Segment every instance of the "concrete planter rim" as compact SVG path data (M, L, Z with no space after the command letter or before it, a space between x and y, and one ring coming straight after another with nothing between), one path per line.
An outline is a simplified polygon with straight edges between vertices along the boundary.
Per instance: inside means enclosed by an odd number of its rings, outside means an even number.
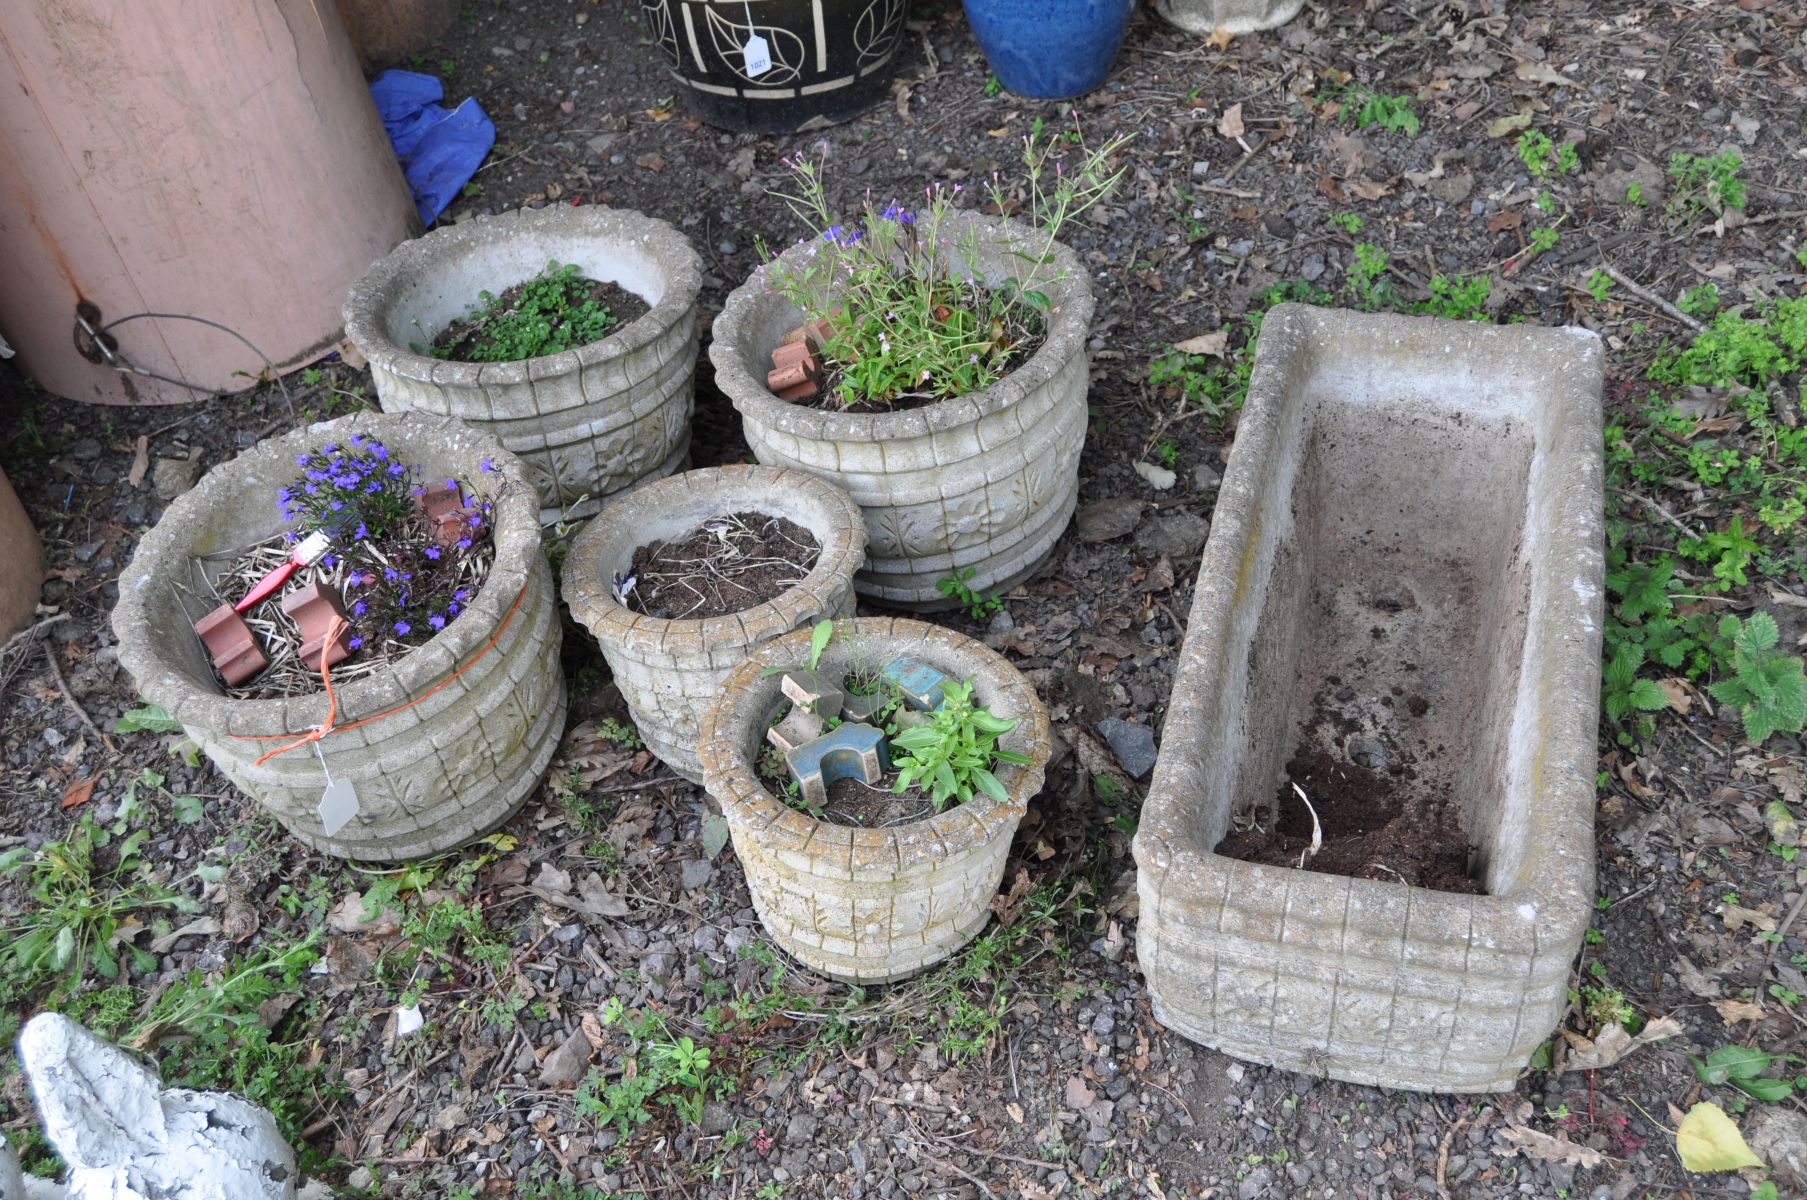
M1197 764L1181 755L1162 752L1151 781L1132 849L1145 874L1156 876L1238 875L1246 881L1271 880L1274 887L1346 893L1356 904L1411 893L1415 922L1422 903L1428 922L1446 918L1466 928L1470 918L1533 923L1557 940L1571 935L1578 941L1590 917L1558 902L1572 888L1561 868L1567 853L1594 855L1592 827L1575 828L1550 815L1543 834L1551 850L1527 856L1511 890L1469 895L1227 858L1200 844L1186 799ZM1258 418L1282 404L1288 383L1283 363L1307 354L1317 332L1338 324L1432 322L1438 318L1358 315L1289 302L1271 309L1262 326L1263 350L1250 381L1242 429L1259 441L1240 450L1227 469L1199 572L1200 590L1239 580L1245 547L1254 545L1256 520L1248 501L1260 491L1251 475L1269 457L1278 422ZM1552 655L1546 691L1598 696L1598 630L1588 612L1589 598L1580 589L1554 588L1540 620L1590 631L1594 654ZM1538 328L1465 323L1461 335L1482 344L1537 339L1555 350L1601 359L1599 335L1577 327ZM1171 691L1175 699L1163 732L1186 737L1195 695L1224 686L1227 665L1213 656L1182 656ZM1539 732L1540 756L1556 768L1594 760L1597 721L1570 719ZM1597 526L1571 524L1560 527L1551 541L1563 561L1585 563L1599 555ZM1213 647L1228 641L1226 609L1195 601L1187 634ZM1583 779L1540 777L1538 791L1591 785L1591 766ZM1577 448L1554 447L1555 473L1584 459ZM1583 385L1571 379L1562 386L1579 392ZM1549 815L1553 806L1539 803L1535 811Z
M1008 794L1001 803L980 791L970 800L914 822L872 830L824 822L773 797L754 773L754 758L763 739L748 746L754 736L763 737L763 723L781 695L778 674L765 674L770 668L795 666L807 661L812 631L804 628L764 644L725 679L719 702L705 713L698 744L708 792L721 804L730 822L741 825L770 848L803 851L820 829L850 829L855 838L896 850L900 861L907 861L900 843L927 830L954 855L971 837L974 820L987 827L996 819L1020 820L1041 784L1051 750L1050 721L1033 687L1007 659L976 640L935 625L906 618L859 617L835 621L836 634L822 654L822 664L843 669L855 662L854 638L869 646L907 640L929 664L945 669L934 649L944 649L990 669L974 675L980 697L997 715L1017 718L1017 726L998 743L1031 759L1027 764L998 764L994 772ZM924 651L923 642L940 645Z
M267 492L266 503L274 514L276 490L295 472L294 456L359 432L391 446L407 441L456 437L473 468L484 457L495 463L494 560L486 581L460 616L427 642L375 674L334 688L340 721L371 715L421 696L487 643L520 598L542 553L537 499L519 461L487 433L455 419L414 414L361 413L304 427L264 441L210 470L194 488L177 499L142 541L121 581L120 598L112 619L121 661L147 698L164 706L177 722L244 736L295 734L324 722L329 701L324 692L284 699L240 699L223 695L211 678L201 686L149 632L148 610L156 588L188 574L192 548L183 536L191 517L242 499L248 491Z
M668 271L669 284L663 297L636 320L597 341L559 353L505 363L456 362L420 354L388 337L381 318L397 285L405 279L434 271L442 255L471 250L455 226L444 226L403 243L379 260L350 290L343 308L345 334L374 366L401 377L448 387L523 385L535 380L577 374L581 369L622 357L654 341L684 316L702 287L702 259L684 236L667 222L630 210L597 205L553 206L536 210L522 210L490 220L512 220L517 228L616 243L631 241L648 246ZM581 228L565 232L561 226L575 221Z
M828 442L880 442L954 428L1016 404L1028 394L1054 379L1077 346L1080 353L1089 334L1094 303L1088 276L1075 251L1055 240L1050 245L1057 281L1042 287L1051 303L1044 340L1030 358L988 389L944 399L912 410L859 414L795 404L780 399L767 388L764 373L749 370L740 352L754 358L771 348L750 346L749 318L766 291L763 278L771 264L763 265L729 295L716 321L709 353L718 386L747 419L796 435ZM976 229L981 241L1019 247L1036 239L1037 230L1016 221L962 212L949 217L949 230ZM787 249L781 257L788 260L803 253L804 245Z
M821 547L816 563L807 574L775 598L740 611L707 618L658 618L634 611L617 601L597 559L609 542L635 540L633 532L618 528L626 520L622 504L606 505L575 538L564 564L562 590L573 615L599 638L630 638L661 645L670 636L697 637L706 645L722 641L759 641L789 633L815 613L817 600L839 579L850 579L865 560L866 533L861 509L843 490L818 477L793 469L750 465L735 465L684 472L642 486L631 493L635 506L678 505L723 485L767 485L771 498L762 503L789 511L766 513L796 521L803 507L787 500L786 489L839 516L853 535L844 541L829 541L830 529L809 528Z

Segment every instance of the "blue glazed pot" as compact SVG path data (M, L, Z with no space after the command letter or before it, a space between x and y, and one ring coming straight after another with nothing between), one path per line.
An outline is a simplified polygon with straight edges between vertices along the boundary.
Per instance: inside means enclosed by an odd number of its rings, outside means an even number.
M1007 90L1030 98L1057 99L1072 97L1096 89L1105 81L1123 37L1135 0L963 0L971 28L991 68Z

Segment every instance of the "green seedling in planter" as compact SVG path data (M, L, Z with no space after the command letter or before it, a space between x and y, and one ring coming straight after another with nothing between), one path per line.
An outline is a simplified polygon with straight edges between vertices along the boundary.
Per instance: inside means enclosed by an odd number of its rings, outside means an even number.
M943 704L929 715L928 723L904 730L890 740L899 774L895 790L901 793L919 780L929 788L931 801L937 812L945 808L950 800L965 804L979 790L1001 803L1009 797L990 768L997 763L1027 764L1030 760L1021 754L997 748L997 739L1014 728L1016 721L995 716L986 709L972 704L972 682L947 682L942 686Z
M1045 326L1054 243L1063 226L1114 192L1127 170L1108 165L1128 139L1119 137L1092 151L1078 143L1070 163L1058 157L1075 143L1032 135L1024 140L1022 180L1008 189L1000 176L988 185L995 211L1012 213L1035 228L1034 244L1015 255L1012 277L981 285L975 230L957 234L949 221L964 185L930 187L925 202L912 209L897 202L867 202L857 222L837 215L827 200L820 163L802 156L784 160L792 176L791 190L773 192L816 232L805 253L762 267L770 286L806 313L827 320L829 335L821 348L833 401L850 408L887 409L904 402L945 398L987 389L1039 345Z
M1777 732L1799 734L1807 722L1807 679L1803 675L1803 660L1775 649L1780 636L1776 622L1769 613L1758 611L1743 621L1729 615L1720 620L1719 635L1731 642L1733 676L1711 684L1708 690L1718 702L1738 708L1747 739L1755 747Z
M446 346L434 345L427 351L434 357L469 362L515 362L562 352L601 340L619 321L608 307L588 296L592 285L578 274L576 265L549 262L544 271L521 284L518 293L506 299L486 291L479 292L481 303L472 306L463 320L474 327Z

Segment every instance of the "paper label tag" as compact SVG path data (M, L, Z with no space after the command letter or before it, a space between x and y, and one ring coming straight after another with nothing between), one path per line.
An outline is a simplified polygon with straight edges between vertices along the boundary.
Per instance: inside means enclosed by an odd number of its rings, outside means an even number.
M750 77L757 77L772 69L769 46L763 37L756 34L748 39L743 48L743 53L746 73Z
M322 796L318 809L325 835L331 837L343 828L359 811L358 797L354 786L349 780L335 780L329 783Z

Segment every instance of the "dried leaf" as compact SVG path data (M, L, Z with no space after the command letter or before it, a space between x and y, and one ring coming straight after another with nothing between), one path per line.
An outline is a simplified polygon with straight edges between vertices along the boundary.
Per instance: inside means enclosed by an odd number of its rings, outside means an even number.
M1214 332L1202 334L1174 344L1174 349L1182 353L1210 355L1221 358L1226 356L1228 331L1220 330Z
M1742 1022L1761 1022L1765 1016L1763 1008L1754 1002L1740 999L1722 999L1714 1001L1714 1007L1728 1026L1734 1026Z
M1234 139L1242 137L1246 131L1242 115L1243 105L1239 102L1225 110L1216 124L1217 132L1226 138Z
M1728 929L1736 934L1745 923L1762 932L1774 932L1778 926L1776 920L1762 912L1731 903L1723 903L1719 913Z
M1134 465L1135 471L1157 490L1170 490L1177 480L1176 472L1146 461L1137 461Z
M1532 121L1532 112L1528 108L1508 116L1502 117L1490 122L1486 129L1487 136L1491 138L1503 138L1528 128Z
M1391 181L1375 181L1362 177L1346 181L1347 189L1361 199L1369 201L1376 201L1392 193L1394 189Z
M1658 680L1658 687L1664 694L1671 709L1679 714L1687 714L1691 707L1692 696L1685 680L1677 677Z
M1517 1152L1536 1160L1591 1169L1603 1164L1608 1156L1588 1147L1542 1133L1522 1125L1504 1126L1500 1131Z
M149 467L148 446L148 435L140 435L136 441L134 456L128 475L128 485L134 488L141 486Z
M659 173L663 171L666 165L664 157L661 152L654 151L638 156L635 160L636 166Z
M1207 47L1218 50L1226 50L1234 39L1234 35L1225 26L1219 26L1204 40Z
M1086 1109L1096 1100L1096 1093L1088 1087L1084 1080L1078 1076L1071 1076L1066 1083L1064 1096L1066 1107L1077 1111Z
M62 801L62 808L66 810L85 804L90 798L99 778L93 775L74 780L65 791Z
M1680 1123L1676 1135L1676 1148L1683 1167L1690 1172L1714 1172L1733 1171L1747 1166L1760 1167L1766 1165L1752 1151L1733 1122L1718 1106L1709 1102L1694 1104Z
M211 917L201 917L153 940L149 947L154 954L165 954L182 938L192 936L212 936L222 932L221 922Z
M1502 211L1495 214L1489 219L1487 227L1489 233L1496 233L1516 230L1521 227L1523 219L1522 214L1516 211Z
M1557 86L1580 87L1578 81L1564 75L1546 63L1532 62L1523 62L1515 70L1514 74L1520 80Z
M1610 1067L1641 1046L1681 1035L1684 1031L1680 1022L1672 1017L1663 1017L1651 1022L1634 1038L1617 1024L1609 1025L1593 1041L1569 1034L1574 1050L1564 1058L1557 1072L1599 1069Z

